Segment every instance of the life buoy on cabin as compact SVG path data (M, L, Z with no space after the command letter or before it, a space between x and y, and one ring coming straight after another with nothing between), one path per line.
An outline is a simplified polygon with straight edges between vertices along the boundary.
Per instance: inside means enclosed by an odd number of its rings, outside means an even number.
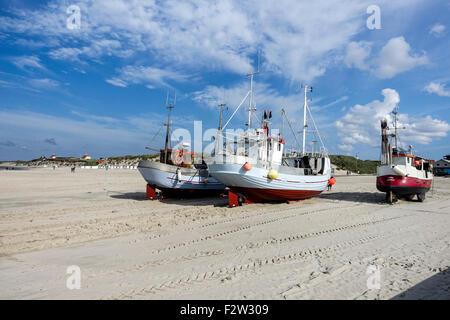
M415 160L414 162L414 166L420 166L421 165L421 161Z
M174 162L176 165L180 165L182 164L184 160L183 155L183 151L181 150L177 151L176 150L174 157Z
M268 174L268 178L273 179L271 180L277 179L278 175L278 171L274 169L271 169Z
M243 165L243 169L246 171L250 171L252 167L250 163L248 162L247 162Z

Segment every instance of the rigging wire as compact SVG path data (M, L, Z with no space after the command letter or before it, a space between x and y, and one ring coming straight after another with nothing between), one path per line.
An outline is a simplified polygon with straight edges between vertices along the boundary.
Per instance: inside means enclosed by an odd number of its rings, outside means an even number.
M289 120L287 117L284 109L282 109L282 116L283 114L290 128L297 143L300 150L300 144L295 133Z
M318 131L317 127L313 118L310 110L308 109L310 108L307 108L310 115L310 117L313 123L315 130L315 132L319 138L320 141L325 152L326 149L323 142L321 137Z
M164 126L164 123L163 126L162 124L156 133L152 138L150 141L150 143L152 143L156 137L160 132L161 130ZM149 147L145 147L148 149L157 150L157 149Z

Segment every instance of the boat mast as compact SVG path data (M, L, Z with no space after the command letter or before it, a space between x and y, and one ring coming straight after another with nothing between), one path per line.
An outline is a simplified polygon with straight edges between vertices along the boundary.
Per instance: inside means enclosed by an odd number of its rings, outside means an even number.
M248 119L247 126L249 131L251 126L251 121L252 111L256 110L257 109L253 107L253 76L260 73L259 72L259 71L255 72L252 72L247 74L247 75L245 76L250 77L250 81L249 100Z
M170 126L170 120L171 108L172 110L175 106L175 102L174 103L173 105L171 104L165 107L169 110L168 113L168 117L166 125L167 126L165 142L164 157L164 163L168 164L167 163L168 147L169 140ZM175 96L175 100L176 102L176 94Z
M398 109L398 105L397 105L392 112L394 116L394 128L395 132L394 135L395 143L395 147L398 153L397 136L397 121Z
M249 131L251 127L251 121L252 111L255 111L256 109L253 105L253 76L259 74L259 59L260 61L259 54L259 50L258 52L258 62L257 71L255 72L251 72L246 75L248 77L250 77L250 81L249 100L249 106L248 121L247 126Z
M219 122L218 131L215 143L215 154L219 153L218 152L218 148L221 147L220 136L221 138L222 132L222 119L223 109L226 104L221 103L221 104L217 105L219 106Z
M218 130L221 131L222 129L222 117L223 107L227 104L222 104L224 103L218 105L219 107L220 116L219 119L219 125Z
M302 85L302 88L304 88L304 98L303 117L303 131L302 150L302 154L305 155L306 153L306 131L307 125L306 121L307 109L307 94L308 86L306 85Z

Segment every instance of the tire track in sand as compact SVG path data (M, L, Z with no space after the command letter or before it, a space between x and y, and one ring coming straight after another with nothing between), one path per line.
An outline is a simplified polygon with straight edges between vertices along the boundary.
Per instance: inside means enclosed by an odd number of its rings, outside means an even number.
M264 247L268 245L272 245L286 243L319 236L347 230L365 226L373 225L381 223L406 217L412 215L404 215L402 216L372 221L365 222L354 224L342 226L330 229L313 232L308 233L298 234L291 235L287 237L257 242L251 242L247 244L236 248L238 250L243 250L259 248Z
M218 238L254 228L260 226L265 225L300 216L307 215L320 212L335 210L347 209L356 205L351 205L353 206L348 206L336 208L332 208L320 209L298 213L296 213L285 216L269 219L264 220L256 223L249 224L220 232L191 240L187 241L181 242L151 251L151 254L156 254L176 249L182 247L187 247L187 246ZM153 237L149 238L153 240Z
M138 295L152 294L186 285L197 284L205 281L217 279L243 272L252 271L268 266L289 263L312 256L319 257L334 251L345 249L364 244L377 239L383 238L392 233L373 235L353 240L346 240L331 246L313 249L305 249L300 251L296 251L289 254L272 256L267 258L257 259L245 264L241 264L225 267L211 271L196 273L184 276L179 278L166 281L159 284L153 285L148 288L134 289L116 296L103 297L102 299L128 299Z

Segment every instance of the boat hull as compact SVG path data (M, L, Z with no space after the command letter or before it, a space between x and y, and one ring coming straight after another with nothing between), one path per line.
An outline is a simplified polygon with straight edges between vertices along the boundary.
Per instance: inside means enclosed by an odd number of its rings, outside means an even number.
M400 195L410 195L426 193L430 190L432 181L431 179L423 179L412 177L408 177L396 175L386 175L382 176L378 176L376 184L378 190L382 192L393 192Z
M214 178L209 176L208 170L204 169L185 168L181 168L173 165L169 165L157 162L144 160L139 163L137 168L145 180L149 185L162 191L167 194L175 195L177 194L182 195L187 194L198 195L217 194L222 192L225 190L225 186ZM177 170L181 171L179 174Z
M252 202L278 201L297 200L307 199L319 194L326 189L330 175L329 173L325 175L300 175L284 173L282 168L278 167L278 177L275 179L268 178L268 169L254 166L250 171L245 171L242 165L238 164L218 164L214 163L208 165L210 174L229 188L233 192L242 194L248 200Z

